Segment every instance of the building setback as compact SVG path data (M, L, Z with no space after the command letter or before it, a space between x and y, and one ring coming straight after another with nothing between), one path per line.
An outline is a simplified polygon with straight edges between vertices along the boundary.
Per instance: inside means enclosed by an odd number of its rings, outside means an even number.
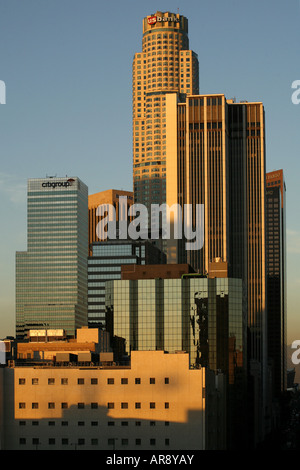
M41 328L63 329L68 336L74 336L77 328L87 325L87 267L88 245L88 187L78 178L55 178L28 179L28 201L27 252L16 252L16 337L20 339L24 338L28 330L34 327Z

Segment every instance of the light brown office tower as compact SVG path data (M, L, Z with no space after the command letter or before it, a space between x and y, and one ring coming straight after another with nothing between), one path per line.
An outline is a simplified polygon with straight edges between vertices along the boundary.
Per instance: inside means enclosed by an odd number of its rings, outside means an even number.
M184 204L191 204L193 208L192 227L197 229L196 204L203 205L204 213L203 226L204 230L203 247L198 250L187 251L185 244L187 240L171 238L167 243L168 263L181 263L188 262L199 273L211 276L211 267L216 267L216 262L223 263L225 270L227 265L228 277L243 278L248 307L247 321L248 335L248 359L255 395L261 398L254 424L255 440L261 440L263 432L262 417L265 413L266 401L266 369L267 365L266 336L266 270L265 247L265 168L264 108L262 103L235 102L227 99L222 94L189 96L184 101L178 94L168 95L166 102L167 128L166 136L167 152L167 165L166 200L169 207L175 204L180 206L183 214L185 209ZM171 210L168 222L172 231L173 227L179 227L175 216ZM184 234L184 225L182 216L182 231Z
M97 231L97 226L102 217L97 215L97 210L98 206L103 205L110 205L114 207L116 216L116 221L119 221L120 215L120 197L127 197L127 200L123 199L126 204L121 204L122 211L126 211L127 215L129 207L133 204L133 192L129 191L117 190L110 189L105 191L99 192L88 196L89 226L89 255L92 256L91 244L94 242L104 241L98 238Z
M166 95L175 92L186 95L199 93L199 83L198 60L197 55L189 49L188 28L188 20L183 15L159 11L143 19L143 31L142 52L135 54L133 62L133 77L132 86L133 108L133 168L134 198L135 202L143 204L147 207L149 217L151 212L151 204L161 204L166 202L165 186L166 176Z

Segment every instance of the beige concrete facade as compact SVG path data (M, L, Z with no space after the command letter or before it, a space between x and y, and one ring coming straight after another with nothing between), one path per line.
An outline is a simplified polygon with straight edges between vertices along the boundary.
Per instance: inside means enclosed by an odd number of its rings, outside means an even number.
M133 134L133 178L136 183L142 180L164 180L166 175L166 96L169 92L188 94L199 93L199 83L198 56L189 48L188 31L188 20L182 15L159 11L143 19L143 33L142 52L135 54L133 62L132 73ZM163 194L156 198L158 191L163 192L162 186L158 189L149 187L151 201L165 202L165 195ZM135 187L135 201L147 204L147 197L143 189Z
M2 396L4 397L3 432L1 437L2 447L8 450L31 449L100 450L137 450L205 449L206 424L207 420L205 410L206 396L214 394L215 385L206 384L206 369L189 369L189 359L186 353L167 354L162 351L137 351L132 353L130 366L101 368L91 367L20 367L16 366L3 369ZM213 416L216 418L216 407L212 412L211 423L215 424ZM213 432L218 432L216 426Z

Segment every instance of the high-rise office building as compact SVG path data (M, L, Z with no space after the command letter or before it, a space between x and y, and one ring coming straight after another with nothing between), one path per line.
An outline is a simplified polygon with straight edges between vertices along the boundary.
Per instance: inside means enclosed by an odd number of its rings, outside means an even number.
M216 374L220 372L224 375L224 383L226 387L227 448L245 447L246 439L246 414L247 354L246 305L243 293L243 283L242 279L210 278L194 273L188 264L171 264L160 266L130 266L122 267L122 280L108 282L106 288L106 299L107 315L111 329L111 336L123 337L125 341L125 348L128 355L133 351L162 350L172 353L176 351L185 351L189 353L190 367L208 368Z
M130 216L128 215L128 211L133 202L133 192L129 191L109 189L111 190L102 191L88 196L88 200L89 218L88 222L89 226L89 255L92 255L92 243L102 241L104 240L98 236L102 234L98 232L97 227L102 218L108 214L109 206L113 208L116 222L118 222L120 218L123 220L130 220ZM103 214L98 214L98 209L100 205L106 207L106 211L103 210Z
M267 187L266 196L266 231L267 235L266 242L267 284L268 326L268 357L271 362L273 385L273 393L276 398L287 388L287 316L286 269L286 187L284 178L283 169L266 173L266 183Z
M166 132L167 152L166 198L168 207L179 205L184 213L185 204L189 204L193 207L192 220L193 229L202 224L203 234L203 248L186 251L185 244L187 240L183 237L176 239L174 235L167 243L168 262L187 262L202 274L209 273L211 264L218 260L228 264L228 277L243 279L248 308L247 322L248 330L248 365L255 394L261 398L255 432L259 440L263 434L261 417L265 415L267 365L266 304L265 213L265 127L264 108L262 103L235 102L231 100L227 100L223 94L205 95L194 95L183 98L176 94L169 94L166 99L167 128ZM178 226L176 215L171 211L168 222L172 228ZM203 207L203 219L198 219L197 204ZM184 215L180 224L184 225Z
M166 97L167 93L195 94L199 93L199 83L198 60L197 55L189 49L188 28L188 20L182 15L159 11L143 19L143 29L142 52L135 54L133 62L133 80L132 84L133 106L133 168L134 198L135 202L143 204L147 207L150 215L151 204L161 204L166 202L165 186L166 178Z
M88 320L90 326L97 325L100 327L105 327L105 290L106 282L115 279L121 279L121 266L125 265L136 266L134 265L157 264L166 263L166 255L162 252L148 240L129 240L109 240L101 242L94 242L89 246L92 251L92 255L88 257Z
M67 336L74 336L77 328L87 325L87 268L88 246L88 188L79 178L57 177L45 178L28 180L27 222L27 251L16 253L16 338L24 338L28 330L34 326L39 328L64 329Z

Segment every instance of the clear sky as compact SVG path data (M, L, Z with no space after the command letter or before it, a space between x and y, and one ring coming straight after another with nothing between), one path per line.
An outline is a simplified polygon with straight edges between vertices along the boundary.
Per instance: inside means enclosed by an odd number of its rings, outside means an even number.
M189 19L190 48L198 54L200 66L200 93L224 93L227 98L263 102L265 107L267 135L267 171L283 168L287 187L288 317L288 341L300 339L300 251L299 142L300 106L292 103L292 81L300 80L299 59L300 40L299 29L300 23L299 0L257 0L166 0L146 2L139 0L0 0L0 79L6 83L6 105L0 105L0 210L1 220L0 267L0 338L15 334L15 252L26 250L26 187L28 177L65 176L78 176L88 185L90 194L108 189L132 190L132 170L131 73L133 54L142 50L142 19L149 14L161 11L178 12Z

